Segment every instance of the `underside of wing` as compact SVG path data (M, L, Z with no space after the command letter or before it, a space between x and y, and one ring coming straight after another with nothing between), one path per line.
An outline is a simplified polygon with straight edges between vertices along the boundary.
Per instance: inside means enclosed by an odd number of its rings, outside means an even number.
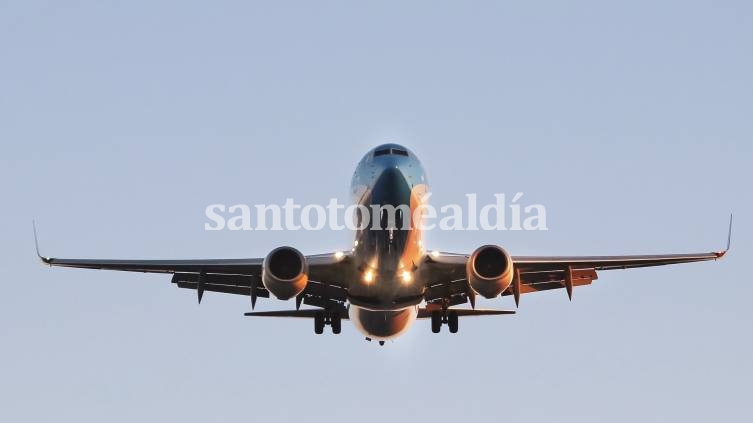
M561 288L567 290L568 296L572 297L572 289L577 286L587 285L598 278L597 271L649 267L716 260L722 258L729 249L731 238L731 217L726 249L715 252L679 254L629 255L607 256L511 256L511 261L514 271L511 282L507 279L508 286L501 292L501 296L514 295L517 304L521 294ZM476 295L469 282L467 272L467 266L473 255L450 253L438 253L427 257L427 273L429 282L425 292L425 299L430 304L441 304L451 306L469 302L474 306Z
M563 269L551 269L525 272L521 270L516 277L520 277L519 294L523 294L554 289L567 288L567 271ZM446 301L449 306L463 304L470 301L473 293L467 279L463 278L451 281L433 284L427 287L425 298L430 303L436 303ZM571 274L572 287L588 285L594 280L599 279L595 269L572 269ZM501 296L515 295L515 287L512 285L502 292Z
M203 281L203 291L215 292L249 296L254 307L257 298L270 298L270 292L263 286L260 275L247 276L206 274ZM338 309L343 307L347 299L347 291L343 286L323 283L315 280L309 280L304 290L296 299L297 306L304 304L327 309ZM199 274L193 273L175 273L171 282L180 288L199 290Z
M209 259L187 260L119 260L97 259L70 259L46 257L40 257L43 262L51 266L107 270L153 273L171 273L182 272L201 273L199 272L230 275L247 275L260 274L263 259L259 258L243 259Z
M270 294L261 281L263 258L241 259L179 260L109 260L87 259L65 259L42 257L42 261L51 266L122 271L173 274L172 283L181 288L196 290L200 302L204 292L214 292L249 296L254 307L257 298L269 298ZM323 260L323 255L311 256L309 267L310 278L303 292L296 298L297 306L304 304L324 308L341 308L347 298L346 287L338 269L345 260Z
M136 272L172 274L172 283L181 288L196 290L200 303L204 292L215 292L250 296L253 308L258 297L267 298L271 295L262 282L262 270L264 258L172 260L152 260L74 259L47 257L40 255L35 231L35 243L40 260L49 266ZM303 304L330 309L341 309L347 298L347 274L344 270L350 257L342 252L305 256L308 272L308 281L304 289L296 298L296 306Z
M524 256L513 257L515 264L523 269L532 271L537 269L546 270L559 267L564 268L571 267L581 269L591 268L597 270L608 270L658 266L685 263L715 260L724 256L726 251L704 253L686 254L642 255L602 256Z

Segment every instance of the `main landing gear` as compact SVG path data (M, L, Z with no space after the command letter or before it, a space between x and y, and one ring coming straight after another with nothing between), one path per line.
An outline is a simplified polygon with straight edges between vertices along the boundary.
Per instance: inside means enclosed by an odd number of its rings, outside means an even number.
M330 325L332 329L332 334L341 334L341 323L342 319L340 315L337 311L320 311L315 314L314 319L314 332L317 334L322 334L324 330L325 325Z
M442 324L445 323L448 325L450 333L457 333L458 329L458 315L456 311L452 310L442 309L444 310L436 310L431 313L431 328L433 333L439 333L441 329Z

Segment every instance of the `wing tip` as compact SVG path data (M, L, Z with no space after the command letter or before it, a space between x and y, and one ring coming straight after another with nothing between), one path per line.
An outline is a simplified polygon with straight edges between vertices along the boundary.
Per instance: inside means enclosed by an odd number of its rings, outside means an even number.
M39 259L45 264L51 264L52 262L52 258L44 256L40 253L37 230L35 221L33 218L32 223L34 235L34 240L36 253Z
M730 249L731 247L732 226L733 218L733 214L731 213L730 212L728 231L727 241L725 249L720 251L716 252L716 258L719 259L723 258Z
M730 212L729 217L729 226L727 230L727 246L722 250L715 252L716 258L717 260L725 256L732 246L732 212Z
M728 232L727 244L726 247L725 252L729 250L731 246L732 225L733 221L733 216L732 211L730 214Z

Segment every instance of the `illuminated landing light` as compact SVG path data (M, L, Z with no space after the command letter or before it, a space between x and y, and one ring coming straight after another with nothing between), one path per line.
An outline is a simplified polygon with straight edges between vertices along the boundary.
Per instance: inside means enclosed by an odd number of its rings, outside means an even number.
M336 251L334 254L335 259L339 260L343 258L344 257L344 253L341 251Z
M435 250L430 253L430 255L434 258L438 258L440 256L440 252L436 250Z
M354 247L357 247L359 243L358 240L355 240L354 243Z
M374 272L372 269L368 269L364 272L363 277L363 281L368 284L372 283L374 280Z
M401 273L401 278L403 283L407 284L411 282L412 282L413 278L411 272L410 272L406 270Z

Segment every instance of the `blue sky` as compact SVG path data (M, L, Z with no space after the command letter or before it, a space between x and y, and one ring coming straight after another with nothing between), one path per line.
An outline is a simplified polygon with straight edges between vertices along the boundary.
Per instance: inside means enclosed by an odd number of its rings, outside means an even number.
M55 421L147 420L220 421L256 418L263 421L425 419L492 421L701 421L750 418L752 289L745 264L751 255L753 134L753 8L748 2L529 2L517 5L498 2L242 2L16 2L0 3L0 180L2 208L0 266L4 271L0 311L0 420ZM276 246L290 244L309 254L346 248L352 240L347 232L313 231L258 232L204 231L204 210L208 204L281 204L290 196L301 204L348 200L348 181L356 163L368 149L381 142L399 142L416 151L428 171L435 205L463 201L469 191L491 200L493 194L525 192L523 202L546 205L548 232L430 232L429 246L464 253L484 243L498 243L514 254L604 254L708 251L724 247L728 212L736 212L732 252L723 262L605 273L592 286L576 289L571 304L563 291L525 295L518 315L462 320L459 335L431 335L428 322L420 322L405 336L382 347L365 342L349 323L340 336L315 336L308 321L248 320L249 299L208 293L199 308L194 293L172 287L167 276L45 268L34 257L31 218L37 218L43 253L56 256L118 258L260 257ZM265 300L261 309L289 309L293 304ZM512 307L507 299L482 302L485 307Z

